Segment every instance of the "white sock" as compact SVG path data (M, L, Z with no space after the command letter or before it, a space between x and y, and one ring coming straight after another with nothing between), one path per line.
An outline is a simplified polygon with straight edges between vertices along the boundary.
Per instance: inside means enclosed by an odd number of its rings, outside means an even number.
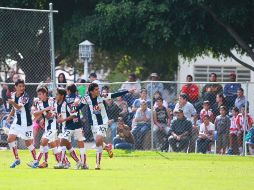
M86 154L85 156L86 151L85 148L80 148L80 154L81 162L84 164L86 164Z

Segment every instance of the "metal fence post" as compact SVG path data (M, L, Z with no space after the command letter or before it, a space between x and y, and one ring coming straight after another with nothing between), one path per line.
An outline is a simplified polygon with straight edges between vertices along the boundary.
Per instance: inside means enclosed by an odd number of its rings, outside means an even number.
M246 84L246 88L245 99L245 111L244 122L245 120L244 124L243 139L242 141L243 151L242 155L245 156L247 155L247 151L246 149L247 147L245 145L245 140L246 132L248 125L248 120L247 116L248 112L247 113L248 109L248 91L249 83L247 80Z
M50 50L51 66L51 80L53 84L53 89L56 89L56 84L55 67L55 54L54 50L55 52L54 45L54 33L53 16L53 4L51 3L49 3L49 11L50 9L49 16L49 26L50 42Z
M154 138L153 131L154 127L153 114L153 104L154 106L153 97L153 82L149 83L151 84L151 95L150 93L151 101L151 148L153 151L154 147Z

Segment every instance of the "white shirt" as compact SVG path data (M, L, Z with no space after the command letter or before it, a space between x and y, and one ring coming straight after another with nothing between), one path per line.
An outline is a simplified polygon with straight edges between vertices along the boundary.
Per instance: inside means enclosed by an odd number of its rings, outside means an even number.
M136 82L137 83L130 83L127 81L123 83L121 87L121 90L125 89L124 90L136 89L135 92L136 93L140 93L141 89L141 87L140 83Z
M206 126L205 125L203 122L200 126L200 130L199 133L204 134L206 130L206 127L208 131L214 131L215 129L215 127L213 123L209 122L209 124L210 125Z
M175 107L174 112L179 109L179 108L183 110L184 116L189 120L191 120L194 115L196 114L196 110L193 105L189 102L188 102L183 106L181 107L178 102Z

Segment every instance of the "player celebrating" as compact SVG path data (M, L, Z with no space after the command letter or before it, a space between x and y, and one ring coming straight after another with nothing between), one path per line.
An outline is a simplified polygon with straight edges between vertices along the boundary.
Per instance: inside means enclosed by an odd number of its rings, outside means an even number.
M80 119L80 115L79 111L76 111L75 102L75 101L79 101L79 97L76 94L77 89L75 85L76 84L72 84L67 86L67 92L66 101L64 101L65 93L66 93L64 89L58 89L56 98L58 102L58 109L57 107L58 117L57 122L65 125L64 130L64 132L62 136L60 144L61 148L61 157L60 161L55 167L55 169L59 169L66 168L64 164L65 153L68 148L68 150L71 156L76 162L76 168L79 169L79 168L84 169L88 169L88 167L86 163L86 158L83 133ZM72 135L77 142L77 145L80 151L80 155L81 161L80 161L71 145L71 141ZM62 105L61 107L62 111L60 111L60 105Z
M105 100L118 97L124 95L128 93L133 93L134 89L128 91L124 91L112 94L111 93L107 94L100 95L99 86L95 83L91 83L88 88L88 95L81 99L81 103L79 107L76 109L80 109L86 104L87 104L89 108L88 110L89 114L89 121L92 127L92 131L96 142L96 164L95 169L98 170L100 169L100 164L102 151L103 149L107 151L109 155L110 159L111 158L113 157L112 146L111 144L106 145L103 140L104 137L106 137L106 133L108 126L108 117L106 111L105 105L104 104L104 100Z
M42 116L44 119L45 127L45 131L42 137L40 145L40 152L37 158L38 163L40 161L43 155L44 155L44 162L41 163L38 167L41 168L47 168L48 166L47 160L48 158L48 148L49 150L48 143L52 149L53 153L55 156L57 162L59 162L59 154L56 141L57 140L57 136L56 119L55 106L56 102L54 98L50 97L48 97L48 90L46 86L40 85L37 89L37 95L39 99L36 106L36 110L34 112L34 117L38 117ZM28 165L34 168L38 166L33 164Z
M8 104L12 105L12 109L7 119L8 124L9 123L12 116L14 116L14 120L10 128L9 134L7 140L10 148L13 152L15 159L15 160L10 166L10 168L16 168L14 167L20 164L20 159L18 155L17 147L16 138L19 137L25 140L25 143L32 155L33 159L33 164L37 166L38 163L36 159L36 155L35 148L33 144L32 124L32 120L30 110L31 106L29 103L29 98L26 92L25 91L25 84L23 80L19 79L15 82L15 86L16 92L12 93L12 98L8 100Z

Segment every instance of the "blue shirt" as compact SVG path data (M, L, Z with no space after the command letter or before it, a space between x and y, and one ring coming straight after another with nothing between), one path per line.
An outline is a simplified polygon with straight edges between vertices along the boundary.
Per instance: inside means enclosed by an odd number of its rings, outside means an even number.
M239 83L233 83L231 84L226 84L224 88L224 95L227 96L233 96L237 94L237 90L241 88L241 84Z

